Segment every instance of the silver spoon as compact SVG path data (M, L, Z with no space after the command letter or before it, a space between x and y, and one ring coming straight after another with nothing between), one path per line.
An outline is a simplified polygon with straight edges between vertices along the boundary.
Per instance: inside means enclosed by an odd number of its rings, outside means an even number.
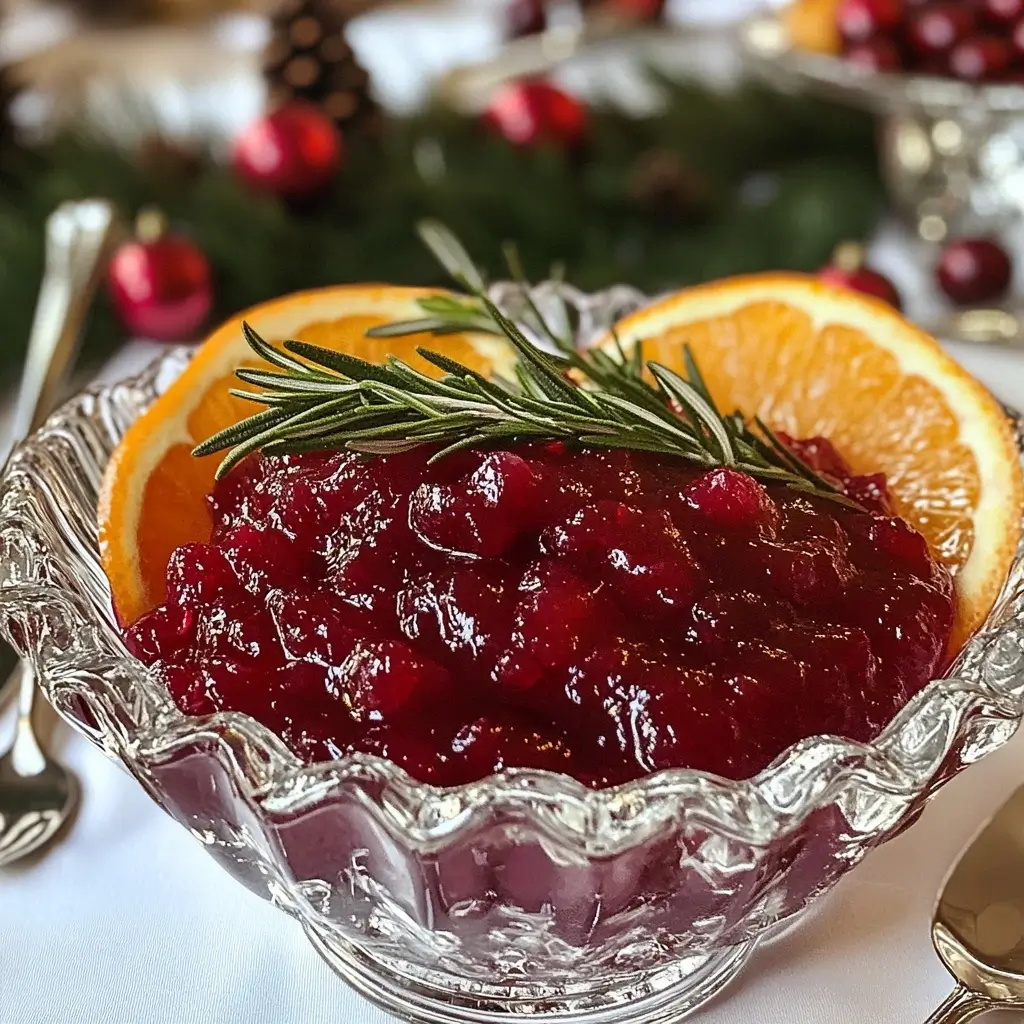
M57 402L76 353L81 330L99 282L107 250L113 235L116 219L113 205L99 199L65 203L47 219L45 269L36 308L12 429L14 439L22 439L35 429ZM0 757L0 866L8 865L47 844L72 814L78 802L79 786L75 776L47 755L36 733L33 720L38 690L32 673L23 662L18 668L18 714L12 746Z
M935 911L932 926L932 940L942 961L957 980L956 988L925 1024L965 1024L980 1015L994 1009L1024 1009L1024 785L1015 792L970 844L947 878Z
M922 324L927 331L940 339L979 345L990 345L1011 348L1024 348L1024 320L1019 312L995 308L974 308L945 313Z

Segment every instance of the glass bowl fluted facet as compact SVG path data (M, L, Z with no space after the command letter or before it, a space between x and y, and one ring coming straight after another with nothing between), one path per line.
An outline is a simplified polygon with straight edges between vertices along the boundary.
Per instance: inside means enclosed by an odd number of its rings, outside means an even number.
M992 616L945 677L923 690L870 746L822 736L799 742L753 780L733 782L686 770L664 771L614 790L592 792L568 777L521 769L446 791L416 783L390 763L368 755L304 767L270 731L243 714L185 717L119 640L97 551L96 498L104 466L123 432L185 367L189 352L176 349L134 380L85 392L64 407L12 457L0 486L0 628L33 668L59 713L128 770L160 806L194 834L233 877L299 919L319 953L358 990L394 1012L420 1022L499 1021L520 1017L583 1022L674 1022L722 988L741 966L757 940L798 915L874 847L912 823L935 788L1012 735L1024 711L1024 567L1020 556ZM581 343L644 300L628 287L586 296L560 285L535 289L537 303L558 313L555 293L562 292ZM527 316L514 287L500 285L494 295L513 316Z
M1024 220L1024 86L1013 83L976 84L923 74L874 72L834 55L805 51L792 44L782 19L773 13L749 19L740 29L741 48L748 63L761 77L781 90L808 92L882 115L880 142L881 171L893 206L927 242L939 242L949 237L987 230L999 234Z

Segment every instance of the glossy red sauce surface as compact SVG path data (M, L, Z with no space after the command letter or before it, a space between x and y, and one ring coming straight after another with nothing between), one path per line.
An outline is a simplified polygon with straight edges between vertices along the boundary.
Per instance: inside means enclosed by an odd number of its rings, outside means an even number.
M757 772L797 739L826 732L868 741L941 668L951 631L954 602L951 578L931 559L924 539L888 512L884 477L853 477L827 440L814 439L793 446L872 510L857 511L725 469L704 472L687 463L629 452L574 451L557 444L458 454L429 467L427 449L370 460L343 453L251 458L221 481L210 500L215 525L211 542L178 548L167 569L167 603L125 631L130 651L156 668L182 712L198 715L226 709L246 712L276 731L300 757L310 762L362 751L389 757L416 778L444 786L478 779L507 766L564 771L592 785L617 784L665 767L693 767L740 779Z

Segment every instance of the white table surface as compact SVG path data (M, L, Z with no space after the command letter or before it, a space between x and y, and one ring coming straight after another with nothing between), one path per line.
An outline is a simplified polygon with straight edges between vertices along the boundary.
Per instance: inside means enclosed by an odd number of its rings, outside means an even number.
M59 729L56 749L83 781L82 809L68 837L36 864L0 870L0 1024L384 1024L389 1018L350 992L317 957L294 922L231 880L188 833L165 816L133 781L77 735ZM697 1017L704 1024L906 1024L923 1020L952 984L930 948L928 924L936 891L952 859L980 824L1024 778L1024 734L947 785L912 829L873 854L835 889L801 927L759 951L729 993ZM951 346L951 350L1003 400L1024 408L1024 353ZM925 316L935 300L914 270L897 232L887 226L874 246L874 259L901 282L912 314ZM102 374L111 379L127 374L151 358L159 346L135 341ZM363 32L366 63L394 66ZM396 106L415 97L416 82L396 83ZM478 27L467 27L461 45L483 38ZM394 25L385 21L377 39L394 38ZM10 717L0 724L0 743L6 743ZM1024 1020L1024 1015L1001 1014L992 1021Z

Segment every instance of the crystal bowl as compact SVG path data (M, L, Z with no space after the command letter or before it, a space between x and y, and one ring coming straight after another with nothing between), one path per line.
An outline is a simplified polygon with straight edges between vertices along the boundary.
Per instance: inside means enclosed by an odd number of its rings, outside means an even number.
M105 464L122 434L187 364L189 351L175 349L134 380L86 391L65 406L13 454L0 485L0 629L32 666L50 702L67 721L128 770L160 806L192 833L235 879L296 917L325 961L356 989L393 1013L424 1024L506 1021L516 1017L597 1024L677 1021L724 988L763 938L795 919L875 847L912 823L934 791L964 767L1009 739L1024 714L1024 560L1019 556L995 610L943 679L932 682L904 708L874 744L818 736L797 743L750 781L730 781L689 770L666 770L613 790L592 791L564 775L513 769L476 783L443 790L418 783L388 761L365 755L304 767L271 731L239 712L187 718L120 642L97 550L96 498ZM644 300L626 287L587 297L562 285L544 285L533 294L542 308L567 313L581 343ZM495 297L514 317L524 316L522 297L509 286L496 286Z
M947 78L909 73L876 73L832 55L802 50L791 43L784 22L775 14L753 17L739 28L741 49L752 70L781 91L804 91L881 114L881 169L893 207L913 224L924 241L939 242L952 235L981 231L1004 232L1009 224L1019 225L1024 214L1024 86L1009 83L978 85Z

